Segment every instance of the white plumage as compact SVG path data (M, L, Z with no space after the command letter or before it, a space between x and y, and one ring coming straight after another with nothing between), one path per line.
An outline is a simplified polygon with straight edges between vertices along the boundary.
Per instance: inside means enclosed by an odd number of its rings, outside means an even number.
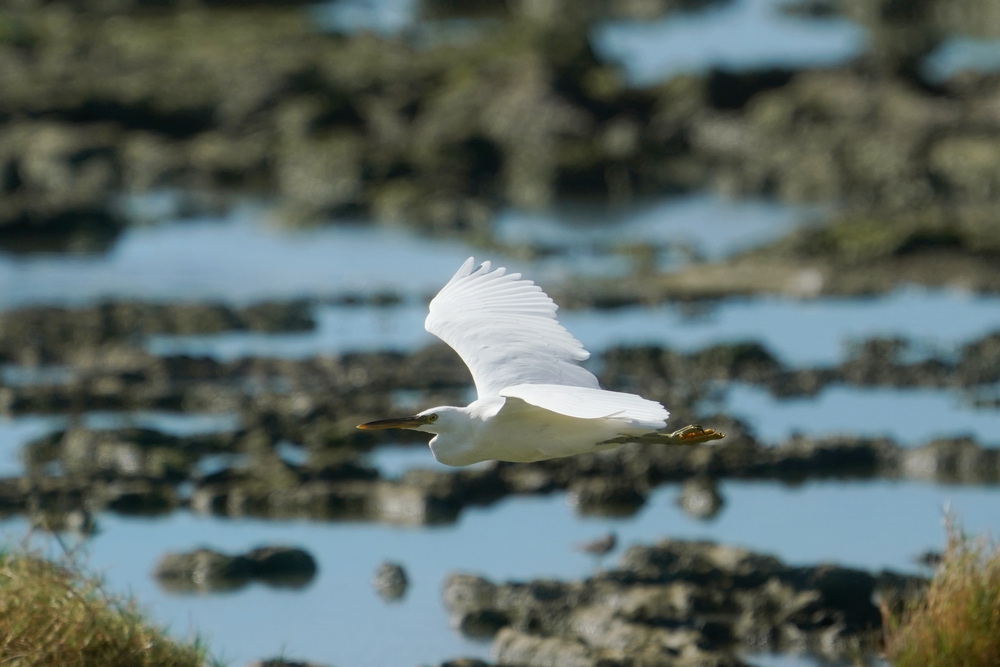
M591 355L556 319L557 305L533 281L522 279L519 273L507 274L504 268L492 270L488 260L473 271L474 259L470 257L430 303L425 328L453 348L470 369L480 398L498 395L504 388L524 384L552 384L598 388L597 377L577 364Z
M578 363L591 355L556 319L557 304L531 281L485 262L477 267L471 256L431 301L424 327L452 347L469 367L479 398L467 407L439 406L408 417L380 420L359 425L362 429L405 428L436 433L429 446L438 462L459 467L485 460L528 462L611 448L632 440L688 444L721 438L723 434L692 425L671 434L651 433L665 427L669 412L660 404L637 395L600 389L597 378Z

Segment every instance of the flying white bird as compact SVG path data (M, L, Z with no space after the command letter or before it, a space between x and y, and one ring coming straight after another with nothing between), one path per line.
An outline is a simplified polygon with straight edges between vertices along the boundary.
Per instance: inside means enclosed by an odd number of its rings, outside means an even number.
M609 449L628 442L659 444L695 444L723 438L724 434L694 424L670 433L656 432L665 427L669 412L660 404L637 395L600 389L596 376L577 364L591 355L556 319L557 305L539 287L502 267L492 270L489 261L477 267L471 256L431 302L424 328L452 347L469 368L479 397L467 407L437 406L411 416L373 421L358 425L359 429L403 428L437 434L428 443L436 460L450 466L464 466L486 460L529 462Z

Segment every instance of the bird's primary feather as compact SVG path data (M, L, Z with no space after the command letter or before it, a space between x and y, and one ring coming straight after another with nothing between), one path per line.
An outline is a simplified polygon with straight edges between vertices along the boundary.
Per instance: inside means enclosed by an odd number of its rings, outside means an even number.
M431 302L424 328L452 347L469 367L480 398L497 396L507 387L526 384L547 384L598 388L597 377L576 363L590 357L582 344L557 322L555 313L558 307L537 285L515 273L508 274L503 267L492 270L489 261L475 268L475 259L470 257Z
M584 387L574 387L543 384L521 384L501 390L500 395L504 397L515 397L535 406L567 416L583 419L597 419L620 420L623 426L638 427L653 430L664 428L669 412L659 403L645 399L638 395Z

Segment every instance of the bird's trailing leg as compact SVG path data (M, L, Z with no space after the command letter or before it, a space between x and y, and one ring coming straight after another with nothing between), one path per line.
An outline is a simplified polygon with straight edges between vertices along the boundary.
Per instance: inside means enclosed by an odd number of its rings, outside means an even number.
M624 435L604 441L598 444L622 444L633 442L644 444L693 445L724 438L725 434L710 428L705 428L699 425L688 425L670 433L655 432L637 436L630 436Z

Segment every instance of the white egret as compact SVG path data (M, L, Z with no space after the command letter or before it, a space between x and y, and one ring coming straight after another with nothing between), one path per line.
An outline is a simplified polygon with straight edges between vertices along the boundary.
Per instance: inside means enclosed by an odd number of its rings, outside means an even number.
M479 398L466 407L443 406L431 408L410 416L372 421L357 426L361 429L403 428L437 434L428 443L436 460L450 466L464 466L486 460L529 462L609 449L628 442L675 444L694 444L722 438L724 434L694 424L670 433L661 433L669 413L662 405L637 395L601 389L595 376L577 363L591 355L556 319L557 305L539 287L502 267L492 270L489 261L477 266L471 256L431 301L424 328L452 347L469 367Z

